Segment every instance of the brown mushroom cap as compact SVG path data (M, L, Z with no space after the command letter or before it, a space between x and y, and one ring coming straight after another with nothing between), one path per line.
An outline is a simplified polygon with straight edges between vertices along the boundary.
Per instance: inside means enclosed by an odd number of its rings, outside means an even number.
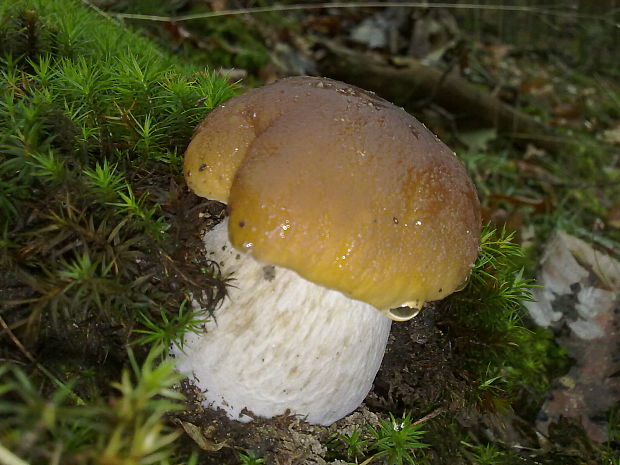
M322 78L298 77L282 80L236 97L211 113L199 127L186 153L184 169L188 185L199 195L227 202L230 217L229 235L234 247L250 253L259 261L292 269L304 278L384 310L405 305L418 307L426 301L440 299L455 291L468 275L478 252L480 228L479 202L473 185L463 166L450 149L411 115L374 95L340 82Z

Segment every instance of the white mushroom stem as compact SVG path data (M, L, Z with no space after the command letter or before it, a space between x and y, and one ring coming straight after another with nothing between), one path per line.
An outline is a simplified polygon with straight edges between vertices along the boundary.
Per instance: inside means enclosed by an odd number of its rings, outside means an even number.
M292 271L259 263L250 256L234 249L228 240L226 220L205 236L205 246L212 254L211 258L219 264L224 275L230 275L235 279L228 289L228 296L215 313L215 319L206 321L206 333L187 335L183 350L173 348L179 371L189 376L204 392L206 406L225 410L230 418L248 422L250 417L241 412L245 408L254 415L268 418L288 412L303 417L310 423L329 425L357 408L369 391L381 363L392 321L368 304L348 298L341 293L318 286L300 277Z

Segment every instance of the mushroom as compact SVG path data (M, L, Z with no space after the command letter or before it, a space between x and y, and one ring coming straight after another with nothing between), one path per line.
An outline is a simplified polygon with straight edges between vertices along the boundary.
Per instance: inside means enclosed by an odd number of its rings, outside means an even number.
M212 111L198 127L185 155L184 172L189 187L198 195L227 203L228 218L204 236L205 247L224 272L235 279L214 318L205 322L205 333L188 335L183 348L173 348L180 372L194 375L196 384L204 390L206 405L223 408L230 418L246 421L254 416L269 417L290 412L312 423L328 425L353 411L369 392L383 356L392 320L401 321L413 317L427 301L439 300L458 289L467 278L478 252L480 228L479 202L471 180L455 154L414 117L377 96L344 83L324 78L294 77L246 92Z

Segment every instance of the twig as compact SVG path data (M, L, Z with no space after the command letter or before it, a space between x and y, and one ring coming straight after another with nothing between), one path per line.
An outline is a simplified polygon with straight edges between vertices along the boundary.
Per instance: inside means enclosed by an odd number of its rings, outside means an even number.
M119 23L119 19L104 11L100 8L98 7L88 0L82 0L82 3L100 15L104 17L114 23L118 25Z
M161 22L179 22L200 19L216 18L226 16L306 10L329 9L406 7L413 8L439 8L461 10L476 10L522 12L548 16L595 19L603 21L615 26L611 16L607 16L578 13L574 11L568 11L557 9L542 8L533 6L505 5L491 5L448 3L372 1L362 1L358 2L348 2L278 5L215 11L176 16L162 16L141 14L119 13L113 15L120 19L134 19Z
M444 412L444 408L443 407L439 407L435 409L435 410L416 421L412 423L412 426L416 426L424 423L439 415Z

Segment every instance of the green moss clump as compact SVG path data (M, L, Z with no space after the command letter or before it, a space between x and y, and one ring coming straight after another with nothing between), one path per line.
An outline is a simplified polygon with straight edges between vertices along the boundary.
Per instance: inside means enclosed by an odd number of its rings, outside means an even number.
M566 370L569 362L567 355L554 341L550 331L532 325L528 321L523 303L532 299L530 290L534 284L524 276L524 266L526 259L521 248L512 241L514 235L487 227L482 232L480 253L467 286L463 291L452 295L448 303L454 309L450 313L450 330L464 361L464 368L475 381L470 392L471 398L480 408L495 411L510 407L516 402L524 401L527 405L519 405L520 412L537 413L553 377Z
M0 421L0 443L35 463L119 463L120 457L133 456L129 463L165 462L172 437L162 418L169 405L157 403L153 396L174 397L168 388L179 379L166 364L155 367L153 359L163 355L161 346L182 338L186 331L199 329L198 311L187 306L187 294L203 295L203 312L223 295L224 285L206 259L185 246L198 241L198 229L186 231L185 214L199 202L182 188L182 154L195 126L212 108L234 94L234 88L209 71L183 65L138 34L74 0L4 2L0 8L0 291L3 361L0 418L10 414L13 419ZM135 359L128 359L126 345L136 341L138 359L146 357L146 345L158 346L141 370ZM121 368L132 364L137 377L134 384ZM129 406L104 412L107 395L114 404ZM147 437L159 442L155 449L140 449ZM134 390L151 379L153 384L136 394ZM121 379L120 384L110 386L113 379Z

